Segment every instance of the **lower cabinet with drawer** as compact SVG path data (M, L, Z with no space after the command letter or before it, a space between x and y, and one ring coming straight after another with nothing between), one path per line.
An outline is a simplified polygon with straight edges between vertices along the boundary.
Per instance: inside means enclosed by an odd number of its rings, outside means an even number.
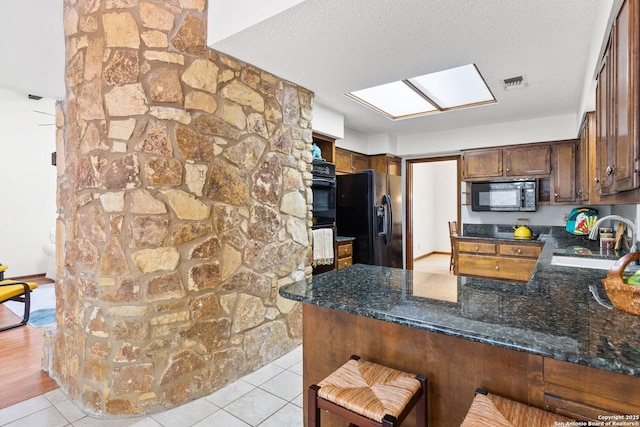
M543 366L545 407L550 410L573 418L597 421L588 425L638 425L640 421L640 387L638 387L638 378L613 372L602 370L545 357ZM607 423L602 420L616 420L617 423Z
M352 256L353 254L353 240L346 240L342 241L338 240L336 247L337 247L336 254L336 268L339 269L347 267L353 264L353 260Z
M463 275L527 282L532 274L542 249L542 245L535 243L501 242L503 241L456 238L456 245L458 274Z

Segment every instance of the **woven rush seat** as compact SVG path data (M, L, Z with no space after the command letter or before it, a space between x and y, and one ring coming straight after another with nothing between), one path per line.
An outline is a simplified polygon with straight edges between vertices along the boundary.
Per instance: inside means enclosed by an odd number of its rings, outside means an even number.
M476 391L476 395L468 412L460 427L483 427L487 426L498 427L517 427L521 426L540 427L547 427L557 425L573 425L576 421L567 417L540 409L518 402L493 394L488 393L480 389Z
M361 360L356 355L350 360L316 385L309 387L309 426L320 426L320 416L319 409L326 409L358 426L395 426L400 424L419 401L417 413L417 426L426 426L426 377L407 373L367 361Z

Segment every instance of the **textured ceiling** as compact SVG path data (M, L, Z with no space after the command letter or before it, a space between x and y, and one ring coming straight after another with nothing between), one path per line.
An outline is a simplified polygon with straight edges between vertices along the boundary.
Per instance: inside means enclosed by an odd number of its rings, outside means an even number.
M593 50L598 51L604 34L594 34L599 14L609 16L613 0L474 0L307 0L298 5L212 45L215 48L314 91L316 102L345 115L345 126L368 135L383 133L402 135L446 130L455 128L567 114L579 113L585 78L591 80L594 65L588 62ZM345 97L346 92L475 62L498 101L492 105L432 115L420 118L393 122ZM505 92L500 80L526 73L529 87Z
M604 37L605 25L615 0L307 0L291 8L214 44L215 48L314 91L316 103L344 114L346 127L369 135L387 133L398 135L417 134L480 125L559 115L580 113L581 108L593 106L593 76L596 58ZM58 98L64 97L63 73L62 0L22 0L7 3L13 5L0 26L0 50L6 66L0 68L0 87ZM492 105L394 122L344 97L346 92L462 65L476 63L498 102ZM525 73L530 86L522 90L504 91L500 80ZM587 99L580 100L584 92L588 94Z

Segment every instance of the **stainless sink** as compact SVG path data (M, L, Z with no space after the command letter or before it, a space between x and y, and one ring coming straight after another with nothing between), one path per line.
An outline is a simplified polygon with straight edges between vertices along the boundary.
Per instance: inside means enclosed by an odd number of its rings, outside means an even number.
M596 258L588 257L575 256L557 255L553 255L551 259L551 265L593 269L609 270L614 265L617 260L613 259Z

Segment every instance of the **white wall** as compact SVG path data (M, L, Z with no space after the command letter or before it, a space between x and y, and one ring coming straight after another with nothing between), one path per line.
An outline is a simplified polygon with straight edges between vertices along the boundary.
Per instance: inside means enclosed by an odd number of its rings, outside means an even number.
M602 47L613 16L613 11L616 1L612 0L601 0L598 2L595 23L591 26L592 34L591 48L585 69L585 74L583 78L583 87L577 119L580 121L586 112L595 110L595 103L596 81L594 77L596 72L597 66L600 60Z
M336 140L336 146L341 148L350 150L365 154L369 153L368 152L368 139L367 135L360 133L349 128L344 128L344 138Z
M208 9L207 42L210 45L254 25L304 1L305 0L271 0L267 2L262 0L236 0L232 1L224 0L209 0Z
M368 137L368 150L366 154L372 155L377 154L396 154L398 150L397 136L387 133L382 134L372 135Z
M5 277L13 277L45 273L47 264L42 248L50 242L49 235L50 230L55 227L56 211L56 168L51 165L51 153L55 151L55 126L38 126L44 123L54 123L54 117L34 112L33 110L54 113L54 100L44 99L39 101L29 100L26 94L0 89L0 178L2 201L0 212L0 263L10 266Z
M337 139L344 138L344 115L336 112L317 103L314 103L313 108L312 129L314 131Z
M398 156L431 156L458 153L464 149L559 140L577 138L579 130L576 114L569 114L514 122L510 122L474 127L462 128L444 132L427 133L403 136L398 136Z
M462 223L483 224L516 224L517 218L527 218L530 225L541 225L564 226L565 222L563 218L564 214L569 214L573 208L591 205L586 204L577 206L566 205L560 206L548 206L550 205L539 206L536 212L475 212L471 211L471 206L462 206L461 219ZM611 210L607 204L603 206L592 206L599 211L599 217L604 216L609 214Z
M619 215L630 220L634 223L636 227L636 231L638 230L638 226L640 223L640 205L616 205L611 207L611 214ZM626 234L631 238L631 230L627 226ZM617 224L617 222L612 222L609 226L615 227ZM636 241L638 240L638 236L636 236ZM604 215L598 215L601 217Z
M450 242L448 228L448 222L457 219L457 172L456 161L435 162L417 163L413 165L413 254L415 258L434 252L450 252Z
M65 95L64 75L65 61L63 22L63 0L20 0L20 1L2 1L2 14L0 14L0 26L4 40L0 44L0 54L2 58L2 66L0 70L0 88L24 92L61 100Z
M372 135L366 135L348 128L344 128L344 138L336 140L336 146L342 148L368 155L385 154L396 154L398 151L398 137L392 134L387 133ZM314 127L315 125L315 106L314 108Z

